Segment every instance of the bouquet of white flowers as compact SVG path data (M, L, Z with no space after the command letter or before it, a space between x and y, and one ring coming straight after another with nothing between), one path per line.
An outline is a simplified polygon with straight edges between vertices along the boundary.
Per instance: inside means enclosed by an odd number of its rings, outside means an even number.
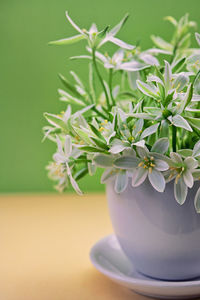
M180 204L184 203L187 196L188 188L192 188L195 181L200 179L200 47L200 34L195 33L198 48L190 48L191 36L190 30L197 25L188 19L188 15L183 16L178 22L172 17L165 17L174 27L174 32L170 43L157 36L151 36L155 47L142 51L139 46L133 46L115 37L127 20L128 14L113 28L106 27L99 31L94 23L89 30L79 28L66 12L67 19L78 33L74 36L51 42L52 45L67 45L83 41L87 43L86 54L70 58L74 59L85 60L89 61L88 83L84 84L75 72L70 71L71 79L66 79L63 75L59 75L64 88L59 90L60 100L67 103L67 110L58 115L47 113L43 114L50 125L44 127L44 137L48 138L57 144L57 150L53 157L53 161L47 166L50 178L57 181L56 188L61 192L71 184L76 191L81 194L77 181L87 174L94 175L97 166L105 169L100 182L104 183L111 177L115 178L115 192L120 193L126 189L130 176L132 179L132 184L135 188L148 179L155 190L163 192L168 181L174 180L174 193L176 201ZM119 49L112 55L100 52L102 46L109 42L115 44ZM200 213L200 188L194 200L196 210Z

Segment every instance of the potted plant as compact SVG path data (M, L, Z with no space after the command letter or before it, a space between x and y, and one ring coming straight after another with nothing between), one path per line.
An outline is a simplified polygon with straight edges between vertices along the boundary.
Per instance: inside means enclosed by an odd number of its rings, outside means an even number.
M80 42L86 42L86 54L72 57L73 60L87 60L89 64L88 79L86 85L74 71L70 71L71 79L66 79L63 75L59 75L64 88L58 90L61 101L66 102L67 109L58 115L49 113L44 114L50 126L44 127L44 136L57 144L57 150L48 166L49 177L57 182L56 189L62 192L71 184L78 194L82 194L77 181L87 174L92 176L98 166L105 169L101 179L101 183L106 183L109 208L115 233L123 250L141 273L157 278L175 280L191 278L199 275L200 261L200 120L200 48L200 34L196 33L197 48L190 48L191 28L197 25L188 19L187 14L177 21L172 17L165 18L174 26L174 32L170 43L157 36L152 36L154 47L143 51L137 46L130 45L116 37L128 18L128 14L113 28L107 27L99 31L94 23L89 30L81 29L66 12L67 19L78 33L74 36L51 42L52 45L67 45ZM101 51L106 43L115 44L118 50L112 55Z

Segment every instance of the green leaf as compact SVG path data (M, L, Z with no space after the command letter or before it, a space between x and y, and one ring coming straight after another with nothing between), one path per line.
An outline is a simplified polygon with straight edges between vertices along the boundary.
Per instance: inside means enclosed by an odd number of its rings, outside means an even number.
M122 193L126 188L128 184L128 175L126 171L122 171L118 173L117 172L115 183L115 192L118 193Z
M64 130L66 132L68 132L68 128L66 123L58 116L53 114L48 113L44 113L44 116L50 124L58 128L60 128Z
M157 131L158 128L160 124L158 123L153 125L149 127L148 127L143 131L141 135L141 139L145 138L145 137L149 136Z
M172 91L168 92L168 94L164 101L163 102L164 107L167 108L171 101L172 101L173 97L173 96L175 92L173 89Z
M200 188L199 188L196 194L194 201L195 208L198 214L199 212L200 214Z
M184 57L174 63L172 69L172 73L176 73L180 72L180 71L184 66L186 58L187 57Z
M166 137L162 138L161 138L156 141L151 150L153 152L155 152L163 154L167 152L169 147L169 142L168 138L164 138Z
M104 138L101 134L99 130L97 129L96 128L93 124L89 124L90 127L93 132L97 137L106 142Z
M95 153L104 152L104 151L91 146L83 146L79 147L80 150L88 152Z
M108 155L98 154L100 155L96 155L93 160L96 165L104 168L105 167L111 167L113 166L113 162L114 160L112 156Z
M109 148L106 143L102 142L103 141L97 138L91 137L91 138L98 147L103 149L108 150Z
M82 95L78 92L74 86L68 82L68 81L63 75L59 74L58 73L59 78L65 87L70 91L77 97L83 98L84 99Z
M117 112L114 117L114 131L117 132L118 132L118 117Z
M88 174L88 169L89 168L85 167L83 168L76 173L74 177L75 180L77 181L84 177L84 176Z
M76 43L84 39L86 39L84 38L86 37L81 34L77 35L71 37L58 40L49 42L49 45L67 45Z
M115 160L114 165L115 167L123 169L132 169L138 166L139 160L138 158L131 156L133 157L129 156L123 156Z

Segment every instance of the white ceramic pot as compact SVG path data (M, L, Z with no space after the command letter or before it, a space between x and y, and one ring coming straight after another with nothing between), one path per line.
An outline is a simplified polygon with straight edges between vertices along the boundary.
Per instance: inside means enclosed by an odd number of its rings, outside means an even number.
M130 179L127 189L123 193L117 194L114 190L114 181L110 180L107 184L107 196L110 215L114 231L123 251L137 270L145 275L156 278L166 280L182 280L194 278L200 276L200 214L197 214L194 207L194 197L197 190L200 185L199 181L195 183L193 188L190 189L185 203L181 206L174 200L174 193L173 182L168 183L163 194L154 190L147 180L140 186L136 188L132 187Z

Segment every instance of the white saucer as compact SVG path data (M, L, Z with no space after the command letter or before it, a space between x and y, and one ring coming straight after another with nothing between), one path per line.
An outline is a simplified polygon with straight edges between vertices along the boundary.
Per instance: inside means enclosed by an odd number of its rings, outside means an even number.
M194 280L188 281L164 281L152 279L140 274L135 270L131 266L128 260L122 251L115 236L113 234L102 239L95 244L92 248L90 253L90 257L93 264L99 271L112 280L123 286L135 291L136 293L151 297L163 299L185 299L198 298L200 295L200 278Z

